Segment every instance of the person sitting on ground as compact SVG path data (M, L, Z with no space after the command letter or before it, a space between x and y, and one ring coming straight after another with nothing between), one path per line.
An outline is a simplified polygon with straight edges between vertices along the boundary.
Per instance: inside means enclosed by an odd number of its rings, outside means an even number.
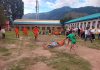
M42 47L46 49L47 48L52 48L62 46L66 43L65 42L66 39L63 40L58 42L54 41L52 41L49 45L45 44L44 43Z

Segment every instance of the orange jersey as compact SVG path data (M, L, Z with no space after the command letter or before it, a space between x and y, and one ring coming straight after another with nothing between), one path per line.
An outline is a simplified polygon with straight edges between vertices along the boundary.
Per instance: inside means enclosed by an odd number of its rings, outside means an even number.
M38 28L34 28L33 31L33 33L38 34L39 33L39 29Z
M28 35L28 29L27 28L23 28L23 33L26 35Z
M61 46L63 46L65 44L65 40L63 40L57 43Z
M17 28L15 28L16 35L17 34L19 33L19 29Z

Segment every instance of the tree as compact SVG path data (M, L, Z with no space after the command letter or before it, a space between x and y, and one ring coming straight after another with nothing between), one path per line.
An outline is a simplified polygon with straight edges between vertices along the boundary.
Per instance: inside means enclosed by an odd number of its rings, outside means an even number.
M0 27L5 25L5 20L6 22L7 18L4 13L4 10L2 6L0 6Z
M64 31L64 34L66 29L65 28L65 22L70 21L68 20L74 19L72 17L68 16L63 18L60 20L60 22Z
M5 8L3 9L7 12L5 12L7 17L10 17L8 18L12 17L13 20L17 19L21 19L23 15L24 11L24 4L22 0L0 0L0 5L1 5Z

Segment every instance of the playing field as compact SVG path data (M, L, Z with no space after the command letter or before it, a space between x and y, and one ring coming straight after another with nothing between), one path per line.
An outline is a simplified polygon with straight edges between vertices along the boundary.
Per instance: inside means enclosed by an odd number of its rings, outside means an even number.
M99 43L98 41L93 44L91 44L89 41L88 44L83 41L79 39L78 38L78 43L79 47L77 48L76 49L77 53L76 54L73 52L69 52L69 48L67 47L66 49L66 45L59 47L49 49L45 49L41 46L45 43L48 44L53 40L59 41L64 39L66 37L64 36L45 35L39 35L39 37L37 41L34 40L34 37L31 31L28 37L25 37L22 32L20 32L20 38L17 39L14 32L7 32L6 35L6 39L2 40L0 40L0 70L93 70L93 64L89 61L87 60L90 59L87 55L88 52L86 51L84 54L84 50L88 47L96 46L94 45L96 44L97 46L96 47L100 44ZM85 49L81 49L85 46L86 46ZM88 50L90 50L92 49L88 48ZM97 48L95 49L100 49L100 48ZM83 57L87 57L86 59ZM89 45L90 43L91 45Z

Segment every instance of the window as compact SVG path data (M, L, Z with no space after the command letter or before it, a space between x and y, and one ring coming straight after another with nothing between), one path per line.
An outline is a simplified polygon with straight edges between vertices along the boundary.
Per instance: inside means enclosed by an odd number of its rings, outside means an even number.
M88 26L90 29L90 23L92 22L88 22L87 28Z
M80 28L82 28L83 24L84 23L81 23Z
M45 27L42 27L42 30L45 30Z
M31 28L34 29L34 27Z
M27 29L30 29L30 27L27 27Z
M92 26L93 27L97 26L96 25L96 21L93 21Z
M100 28L100 21L98 21L97 28Z
M50 27L47 27L47 30L50 30Z

